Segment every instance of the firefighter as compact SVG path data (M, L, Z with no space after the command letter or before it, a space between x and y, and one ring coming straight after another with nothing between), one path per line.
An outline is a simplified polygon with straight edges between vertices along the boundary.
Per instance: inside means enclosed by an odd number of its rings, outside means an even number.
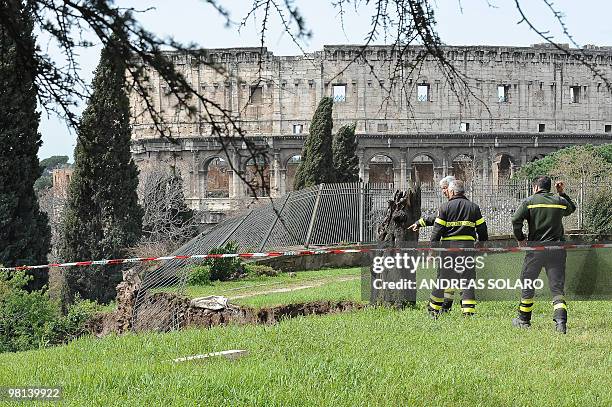
M455 246L464 247L474 247L475 240L484 241L488 240L488 234L486 222L482 216L479 206L465 198L464 183L459 180L454 180L449 183L448 189L449 201L442 205L434 222L434 227L431 238L432 243L440 241L451 243ZM475 279L475 263L472 258L471 266L467 267L460 273L456 272L456 267L438 267L438 283L442 279L471 281ZM467 287L462 290L461 310L464 316L474 315L476 302L474 287ZM430 314L435 318L443 311L444 297L444 288L436 287L432 292L428 307ZM462 264L467 265L466 259L474 253L462 252L444 253L444 258L449 257L453 259L453 265L457 264L455 258L464 257Z
M419 229L421 227L433 226L435 221L436 215L432 215L428 216L424 216L408 228L416 233ZM453 304L454 290L448 289L444 291L444 301L442 309L442 312L447 312L451 310ZM446 176L439 181L439 185L442 193L445 198L450 199L448 188L450 182L455 180L455 176Z
M544 176L540 176L533 181L533 194L519 206L512 219L514 234L520 246L525 246L528 242L539 242L550 243L565 241L562 218L575 212L576 206L564 190L564 182L556 182L555 185L558 195L551 193L551 178ZM553 301L553 317L556 331L565 334L567 330L567 307L564 295L566 253L563 248L554 250L532 251L526 253L520 281L537 279L542 268L546 270ZM518 312L518 316L512 320L513 326L525 328L530 327L532 311L534 304L535 289L530 286L522 290ZM525 219L528 223L528 235L527 240L522 230Z
M420 218L419 220L409 227L409 229L416 232L420 227L433 226L436 216L432 215L430 216L425 216ZM450 182L455 180L455 176L447 176L439 181L439 185L441 189L443 195L448 199L450 199L448 188Z

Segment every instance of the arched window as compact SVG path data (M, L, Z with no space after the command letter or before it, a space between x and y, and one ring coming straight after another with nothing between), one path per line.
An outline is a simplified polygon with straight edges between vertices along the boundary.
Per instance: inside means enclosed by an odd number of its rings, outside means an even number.
M416 180L418 174L419 180L424 183L429 183L433 182L434 178L434 164L432 158L424 154L420 154L413 158L411 171L413 180Z
M374 183L393 184L394 180L393 167L393 162L391 158L385 155L377 154L370 159L369 164L369 182Z

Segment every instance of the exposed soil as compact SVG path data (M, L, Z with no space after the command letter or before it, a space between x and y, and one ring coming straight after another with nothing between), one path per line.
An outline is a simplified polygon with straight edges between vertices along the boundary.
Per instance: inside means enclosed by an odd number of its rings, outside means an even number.
M230 324L274 324L283 319L309 315L322 315L349 311L363 308L366 304L350 301L317 301L302 303L281 305L263 308L253 308L229 304L227 308L220 310L212 310L194 306L190 299L171 293L163 292L155 293L146 297L140 309L136 324L132 326L132 314L137 293L137 284L132 285L125 282L118 285L117 309L109 313L100 313L90 321L88 328L90 332L100 337L113 333L121 334L131 330L140 331L165 331L169 326L188 327L211 327ZM300 286L293 289L310 288L307 286Z

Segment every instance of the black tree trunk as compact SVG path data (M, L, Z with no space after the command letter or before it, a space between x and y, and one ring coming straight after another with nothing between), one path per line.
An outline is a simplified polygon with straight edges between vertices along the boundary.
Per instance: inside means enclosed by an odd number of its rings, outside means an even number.
M407 252L408 248L416 246L418 239L418 232L411 231L407 228L419 219L421 212L421 194L420 183L406 191L396 191L392 200L388 200L388 207L386 217L377 229L379 246L381 250L376 253L386 257L395 257L407 253L411 256L419 255L417 251ZM371 284L371 303L381 305L388 305L401 308L407 305L413 305L416 301L416 289L377 289ZM394 282L409 281L416 285L416 270L410 270L399 267L386 268L380 273L375 273L371 269L371 283L376 279L381 279L385 282Z

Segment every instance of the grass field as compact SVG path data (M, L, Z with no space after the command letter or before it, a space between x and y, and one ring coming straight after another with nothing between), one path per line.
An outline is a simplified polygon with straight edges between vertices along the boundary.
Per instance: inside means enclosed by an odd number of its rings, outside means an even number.
M321 300L350 300L359 301L361 296L360 285L360 268L339 268L313 271L305 271L292 274L283 273L273 277L250 277L238 280L228 281L216 281L209 285L195 286L188 286L185 294L192 298L213 295L222 295L228 297L232 303L242 305L257 307Z
M255 307L264 307L291 303L321 300L349 300L358 301L362 300L360 276L361 268L340 268L298 272L291 275L284 273L274 277L252 277L231 281L216 281L209 285L199 286L188 286L185 294L191 298L212 295L222 295L230 298L231 303ZM577 250L569 252L567 260L566 277L566 291L573 299L579 294L582 299L588 298L595 299L609 298L612 291L612 250L599 250L595 256L591 250ZM488 255L485 259L485 267L478 272L478 278L489 279L508 279L512 281L518 280L524 256L523 252ZM482 290L478 292L478 299L519 300L517 289L509 290ZM543 281L543 288L536 291L539 299L550 299L550 292L546 276L543 271L540 276ZM420 279L436 279L436 268L420 269L417 274ZM431 291L427 289L418 290L418 299L426 302ZM286 292L275 292L286 289ZM370 298L367 293L364 298Z
M421 300L417 308L400 311L383 308L369 308L342 314L293 318L271 326L231 326L166 333L153 333L98 339L86 336L65 346L13 354L0 354L0 386L63 386L64 405L79 406L167 405L322 406L424 405L445 406L612 406L612 303L607 301L569 302L568 335L553 333L550 301L536 301L532 328L527 330L514 329L509 322L515 314L516 301L484 301L478 305L478 315L469 319L462 318L457 309L436 321L429 319ZM232 302L256 307L328 299L361 301L359 268L311 271L217 283L206 286L188 287L187 294L194 297L216 294L235 298ZM173 358L232 349L246 349L250 354L238 360L213 359L175 364ZM515 277L520 264L518 255L505 255L490 265L487 273Z
M562 406L608 406L612 404L612 318L612 304L605 302L575 302L570 304L569 334L565 336L554 334L547 304L538 304L531 330L513 329L509 323L516 304L508 302L488 302L479 305L479 316L466 320L455 312L437 321L429 320L423 308L398 311L380 308L326 316L296 318L271 326L220 327L207 330L191 329L179 332L79 339L66 346L37 351L0 355L0 386L63 386L65 405L260 405L318 405L341 406L369 405ZM222 359L176 364L168 361L173 358L229 349L247 349L250 355L235 361Z

